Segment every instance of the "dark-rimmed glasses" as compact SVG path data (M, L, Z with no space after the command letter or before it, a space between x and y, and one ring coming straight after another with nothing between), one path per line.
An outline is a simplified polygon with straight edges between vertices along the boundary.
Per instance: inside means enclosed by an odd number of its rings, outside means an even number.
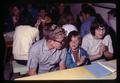
M52 39L52 40L61 44L65 44L64 43L66 39L65 37L62 41L58 41L54 39Z

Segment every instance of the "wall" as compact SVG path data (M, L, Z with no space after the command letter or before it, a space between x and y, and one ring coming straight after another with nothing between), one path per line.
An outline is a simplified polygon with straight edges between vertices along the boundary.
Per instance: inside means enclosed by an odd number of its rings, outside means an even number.
M77 3L79 4L75 3L77 4L70 4L72 13L73 13L74 17L75 19L76 17L79 13L81 9L81 4Z
M101 15L106 22L107 22L107 13L110 9L103 8L95 6L93 6L95 9L97 13L101 14ZM77 3L79 4L70 4L71 8L71 10L75 18L76 18L77 14L80 12L81 8L81 3Z
M107 12L111 10L109 9L107 9L99 7L94 6L94 7L96 11L96 13L102 14L101 15L106 22L108 22L107 18L108 20Z

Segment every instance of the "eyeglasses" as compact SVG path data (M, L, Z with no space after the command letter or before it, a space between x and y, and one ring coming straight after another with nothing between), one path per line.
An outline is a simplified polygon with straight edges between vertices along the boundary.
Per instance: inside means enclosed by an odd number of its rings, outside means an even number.
M65 41L65 37L62 41L58 41L53 39L52 40L61 44L63 44Z
M98 28L95 30L101 31L105 31L105 28Z

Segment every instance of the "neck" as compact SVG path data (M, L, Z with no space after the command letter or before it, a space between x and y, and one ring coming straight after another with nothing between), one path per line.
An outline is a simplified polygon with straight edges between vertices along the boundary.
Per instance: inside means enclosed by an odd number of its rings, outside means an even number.
M76 49L72 49L72 51L78 51L78 48L74 48Z
M95 36L94 37L95 39L99 40L101 39Z

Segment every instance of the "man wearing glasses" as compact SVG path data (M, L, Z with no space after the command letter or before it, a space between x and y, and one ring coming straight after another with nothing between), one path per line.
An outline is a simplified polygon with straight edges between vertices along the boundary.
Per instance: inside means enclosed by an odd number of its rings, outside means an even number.
M29 56L28 63L27 65L29 69L28 74L30 75L34 75L38 73L39 74L53 71L58 70L60 70L65 69L64 62L65 62L66 54L66 50L62 48L64 47L65 33L64 29L53 24L54 25L52 25L48 27L46 27L48 28L44 30L44 38L41 40L35 43L31 48L29 52Z

